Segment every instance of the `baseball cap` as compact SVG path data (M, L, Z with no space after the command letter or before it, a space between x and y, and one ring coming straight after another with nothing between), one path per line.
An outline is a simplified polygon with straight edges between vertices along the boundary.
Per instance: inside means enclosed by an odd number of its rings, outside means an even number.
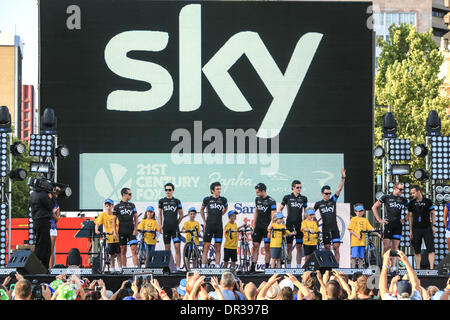
M154 207L152 206L148 206L146 209L146 211L150 211L154 212Z
M281 212L277 212L279 213L276 213L275 218L278 219L283 219L284 217L282 213Z
M103 202L106 204L107 203L113 205L114 205L114 201L108 198L109 199L107 199Z
M126 296L128 297L125 297L121 300L137 300L132 296Z
M294 290L294 286L292 281L289 279L283 279L279 284L279 286L280 290L284 288L284 287L288 287L292 289L290 290Z
M188 210L188 212L196 212L197 214L197 209L196 211L195 207L190 207Z
M397 297L404 293L408 293L410 296L412 292L412 287L409 281L402 280L397 282Z
M234 210L230 210L228 213L228 217L229 217L233 214L239 214Z
M184 296L186 293L186 285L187 281L186 279L182 279L180 282L179 287L178 285L177 291L180 295Z
M364 211L364 207L361 205L359 205L355 207L354 210L359 212L360 211Z
M315 210L312 208L310 208L306 210L306 213L310 215L311 215L315 214Z

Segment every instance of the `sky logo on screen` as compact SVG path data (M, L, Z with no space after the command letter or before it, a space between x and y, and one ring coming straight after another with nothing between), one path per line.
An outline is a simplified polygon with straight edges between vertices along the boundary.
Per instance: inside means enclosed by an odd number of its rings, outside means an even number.
M100 168L97 172L94 178L94 185L97 192L103 199L111 198L114 199L121 199L122 197L120 192L123 187L132 188L132 179L127 177L127 168L118 164L112 163L106 168Z
M253 110L246 98L230 75L228 71L241 57L245 55L268 90L273 98L258 130L257 138L271 139L279 134L302 84L322 38L323 34L314 32L307 33L299 38L284 74L280 69L257 32L249 31L242 31L231 36L206 64L202 65L201 8L201 4L190 4L181 8L179 16L179 108L181 112L196 111L202 104L202 73L206 77L226 108L236 112L248 112ZM140 51L161 52L167 47L169 40L168 32L145 30L132 30L117 34L107 44L104 51L105 62L111 71L122 77L147 82L152 86L146 91L115 90L108 95L106 103L109 110L128 111L151 111L165 106L172 97L174 90L174 82L170 73L165 67L152 62L131 59L126 55L131 51Z

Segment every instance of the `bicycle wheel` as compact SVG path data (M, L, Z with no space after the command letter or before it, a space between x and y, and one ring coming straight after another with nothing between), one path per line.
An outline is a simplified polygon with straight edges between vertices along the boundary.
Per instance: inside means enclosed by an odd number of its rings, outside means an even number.
M184 261L184 265L186 269L186 271L190 271L193 266L194 268L194 261L195 255L192 244L188 243L184 246L183 255Z
M138 264L140 268L146 265L146 258L147 254L146 250L146 246L144 243L140 242L139 241L138 248Z
M193 268L197 268L201 267L201 263L202 257L201 253L198 247L197 246L193 246L192 255L192 260Z
M252 258L251 251L249 246L247 242L245 245L245 252L244 267L245 272L249 272L250 271Z
M281 252L281 267L287 268L287 263L288 257L287 248L285 243L282 243Z
M239 265L240 269L242 272L246 272L247 271L246 268L246 248L245 244L241 245L239 248Z
M367 251L366 249L365 256L365 267L368 268L371 266L377 266L379 267L381 263L381 258L374 247L369 247Z
M207 265L210 266L212 262L213 263L215 264L216 254L213 244L212 246L211 244L207 258Z
M100 248L99 266L99 270L101 273L105 273L106 269L107 257L108 259L106 247L103 243Z

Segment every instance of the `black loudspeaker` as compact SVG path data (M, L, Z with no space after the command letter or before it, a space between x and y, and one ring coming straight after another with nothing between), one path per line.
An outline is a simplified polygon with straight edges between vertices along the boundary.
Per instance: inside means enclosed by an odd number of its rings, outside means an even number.
M163 268L163 272L168 273L176 272L177 270L175 263L170 250L166 250L162 251L155 251L151 252L147 255L146 264L146 268L153 268L157 269L159 268Z
M340 267L335 257L331 251L325 250L315 250L308 259L303 266L303 269L307 269L320 270L321 272L325 270L329 270Z
M16 271L22 274L47 274L48 270L41 262L37 256L30 250L15 250L12 254L8 262L7 268L16 268Z
M438 274L447 276L450 275L450 254L447 254L447 255L444 259L440 261L436 268L438 270Z
M66 265L67 267L72 266L82 267L82 261L80 252L78 248L71 248L67 257L66 261Z

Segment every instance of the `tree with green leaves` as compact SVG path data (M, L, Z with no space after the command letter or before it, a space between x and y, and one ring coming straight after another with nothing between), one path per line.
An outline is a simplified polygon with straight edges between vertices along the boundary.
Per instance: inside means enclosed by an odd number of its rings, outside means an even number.
M438 75L444 58L434 40L432 30L425 33L419 33L414 26L406 24L391 25L389 29L389 43L380 36L377 40L377 44L382 50L377 62L378 67L375 82L375 100L377 106L389 106L397 122L397 133L399 139L410 139L412 147L425 141L425 124L430 110L436 110L441 118L442 135L450 135L450 120L446 114L447 109L450 104L450 98L440 94L439 89L445 79L440 79ZM380 107L375 108L374 145L381 145L382 139L382 120L388 109ZM423 159L416 157L412 153L411 162L411 175L401 178L414 182L413 172L418 168L424 168L425 163ZM375 165L375 176L381 173L381 160L376 160Z

